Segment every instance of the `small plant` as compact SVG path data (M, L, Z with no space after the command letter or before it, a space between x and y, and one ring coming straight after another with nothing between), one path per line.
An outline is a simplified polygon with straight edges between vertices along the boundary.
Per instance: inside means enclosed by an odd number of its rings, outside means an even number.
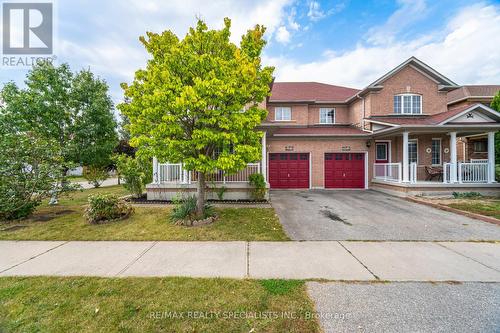
M85 210L85 219L91 224L99 224L118 219L122 219L128 217L133 213L133 208L126 202L113 195L108 195L99 194L95 195L89 196L88 201L88 206Z
M253 199L256 200L264 200L266 193L266 184L264 178L264 176L260 173L256 173L249 176L249 182L253 187L251 194Z
M118 173L122 177L125 182L124 187L129 191L134 194L135 197L139 197L143 194L144 188L147 183L152 181L152 174L151 163L148 161L142 161L132 157L125 155L118 155L115 159L116 164Z
M204 211L204 216L199 217L196 213L197 209L197 200L196 196L189 196L183 199L175 199L174 201L175 205L170 215L171 220L179 224L186 225L193 225L193 222L200 219L204 219L216 216L212 206L206 204Z
M224 196L227 190L227 188L228 187L222 186L218 188L216 188L216 193L219 200L222 201L224 198Z
M483 196L480 193L476 192L465 192L459 193L461 192L453 192L452 194L455 199L470 199L479 198Z
M83 170L83 177L91 184L96 188L100 187L100 186L104 180L105 180L109 177L108 172L104 167L94 166L86 166Z

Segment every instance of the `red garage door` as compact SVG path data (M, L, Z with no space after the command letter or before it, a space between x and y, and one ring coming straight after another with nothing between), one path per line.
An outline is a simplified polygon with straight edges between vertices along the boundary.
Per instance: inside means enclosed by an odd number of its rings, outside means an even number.
M365 188L365 172L364 153L325 153L325 188Z
M269 155L269 182L271 188L309 188L309 153L273 153Z

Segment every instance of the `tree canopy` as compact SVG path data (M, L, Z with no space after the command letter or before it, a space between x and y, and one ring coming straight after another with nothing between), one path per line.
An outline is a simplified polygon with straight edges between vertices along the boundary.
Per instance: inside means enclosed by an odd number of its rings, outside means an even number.
M67 64L56 66L49 63L36 64L29 72L25 82L27 88L21 89L13 82L6 84L0 93L4 103L0 110L3 115L15 123L19 130L34 133L38 137L50 141L55 141L59 146L59 151L65 168L72 164L97 165L104 165L110 162L111 154L117 143L116 124L113 114L113 104L108 94L108 87L105 81L95 77L93 73L88 70L82 70L73 74Z
M145 69L138 70L131 85L122 84L128 102L117 106L130 120L131 145L138 147L138 154L149 157L155 156L161 161L176 163L183 162L186 169L198 172L198 211L202 210L204 191L204 176L216 170L235 172L244 168L247 163L259 160L261 155L260 140L263 134L254 129L266 118L267 111L259 106L269 93L274 68L262 66L260 56L265 43L263 38L265 27L258 25L243 35L239 47L230 41L231 21L226 17L222 30L210 30L202 20L198 20L196 27L190 29L184 39L180 39L170 30L160 34L148 32L146 36L139 38L151 56Z

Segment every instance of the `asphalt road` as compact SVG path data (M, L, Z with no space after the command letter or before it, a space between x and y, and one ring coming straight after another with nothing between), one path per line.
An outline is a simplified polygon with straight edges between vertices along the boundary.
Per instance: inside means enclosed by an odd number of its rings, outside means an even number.
M401 283L328 283L308 282L307 287L310 295L316 304L316 314L325 332L399 332L500 332L500 283L459 283L461 284L415 282Z

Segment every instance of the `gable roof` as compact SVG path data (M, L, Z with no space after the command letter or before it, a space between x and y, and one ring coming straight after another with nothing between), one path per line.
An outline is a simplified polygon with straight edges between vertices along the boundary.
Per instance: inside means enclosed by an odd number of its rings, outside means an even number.
M447 96L448 100L448 104L450 104L471 98L493 98L497 93L500 89L500 85L465 85L458 88L448 92Z
M271 102L343 102L360 91L360 90L351 88L327 84L315 82L274 82L271 89L271 95L268 101Z
M388 79L393 76L406 67L410 66L428 76L439 84L439 89L443 91L452 90L460 87L454 82L432 68L420 60L413 56L408 59L381 77L375 81L370 84L359 92L359 94L363 94L369 91L378 90L383 89L383 83ZM354 96L349 99L350 102L354 97Z
M461 116L462 115L475 110L479 110L489 115L498 122L500 122L500 113L482 104L478 103L471 106L467 105L451 109L448 111L432 115L428 115L416 116L412 115L404 116L399 115L381 116L373 116L367 119L368 121L390 126L394 126L431 125L443 125Z

